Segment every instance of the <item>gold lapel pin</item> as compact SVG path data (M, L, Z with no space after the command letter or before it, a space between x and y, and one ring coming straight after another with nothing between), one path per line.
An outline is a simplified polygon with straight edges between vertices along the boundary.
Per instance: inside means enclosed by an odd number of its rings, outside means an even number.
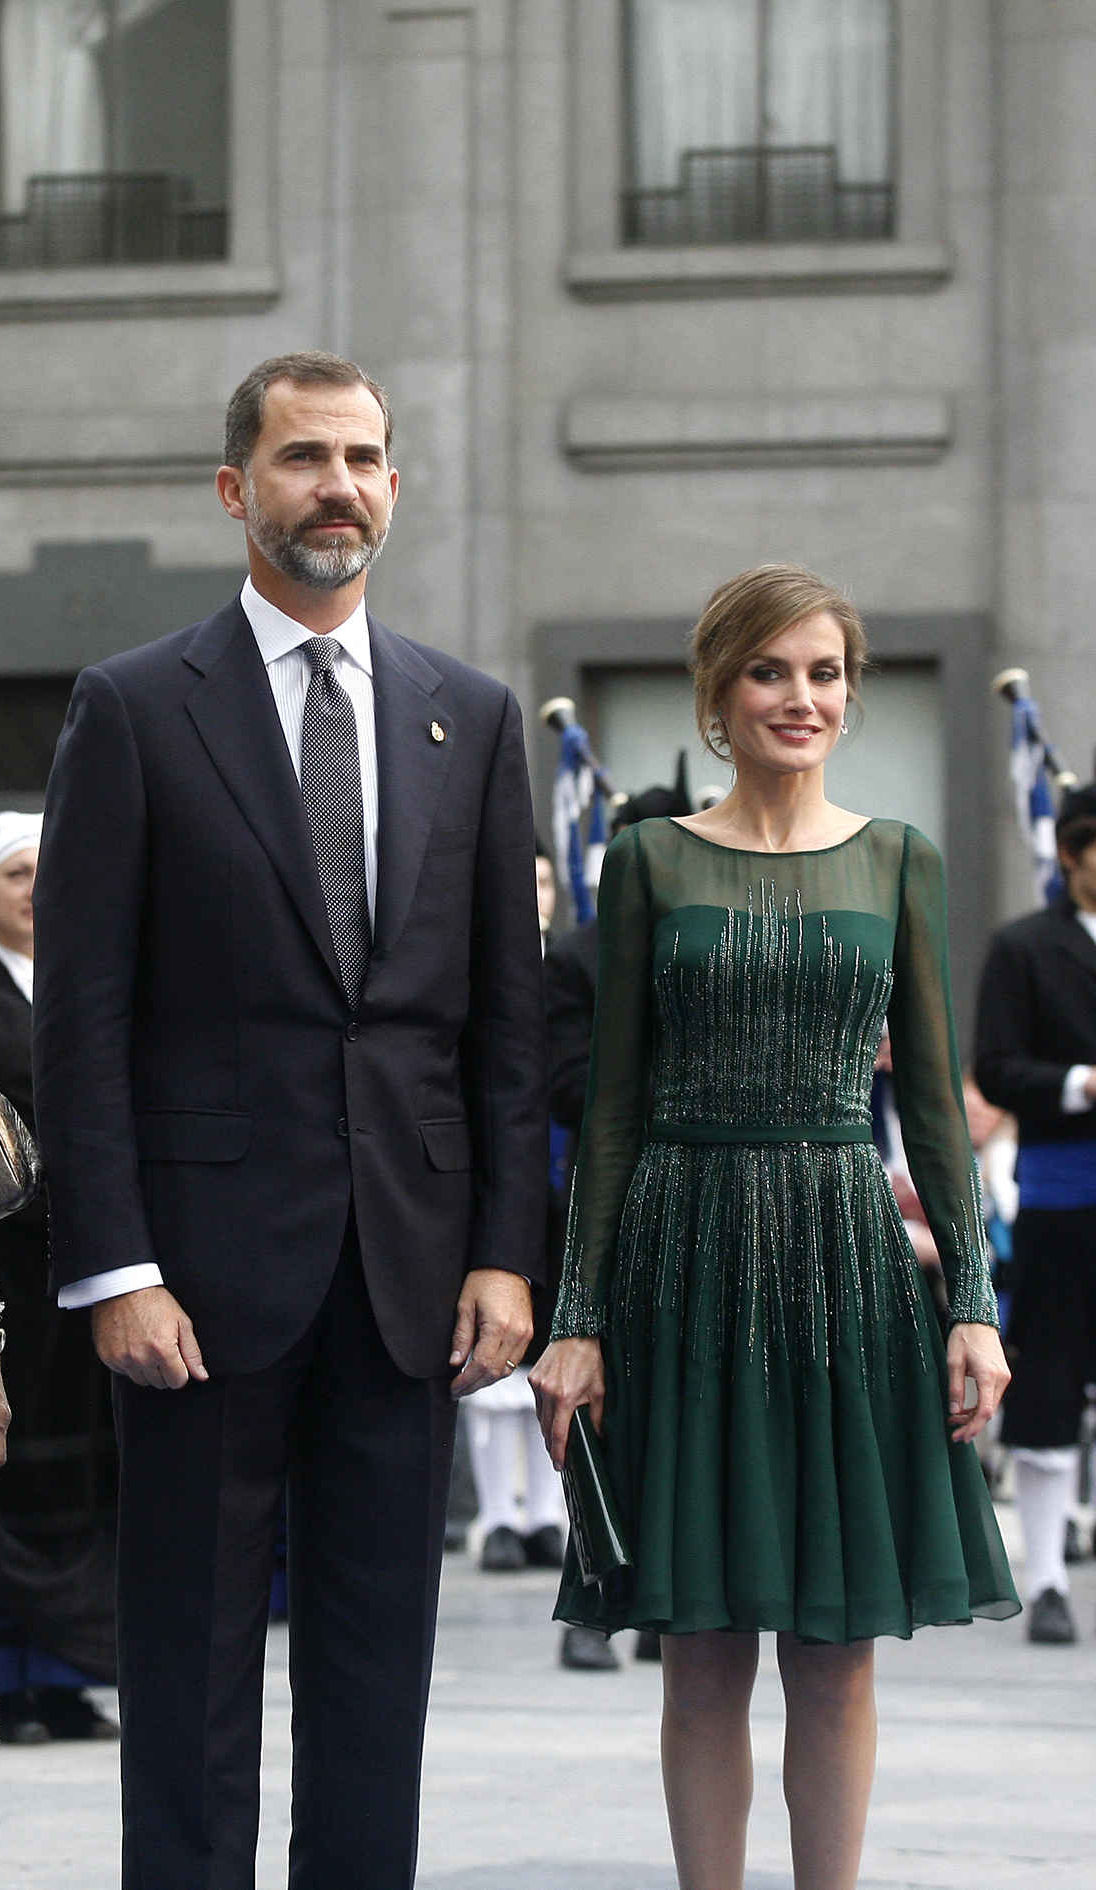
M433 740L437 743L441 743L445 741L446 737L446 731L438 721L434 720L430 726L430 733Z

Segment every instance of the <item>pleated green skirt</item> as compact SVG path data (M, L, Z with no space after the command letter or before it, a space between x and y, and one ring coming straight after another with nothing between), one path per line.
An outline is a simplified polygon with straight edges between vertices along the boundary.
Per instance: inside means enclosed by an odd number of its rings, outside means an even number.
M675 1634L709 1629L792 1630L805 1640L842 1643L883 1634L908 1637L917 1626L1011 1616L1020 1608L976 1451L948 1438L945 1351L936 1313L877 1155L871 1146L696 1147L651 1142L640 1160L623 1215L605 1337L607 1455L635 1566L604 1587L583 1587L569 1552L555 1617L612 1630L631 1625Z

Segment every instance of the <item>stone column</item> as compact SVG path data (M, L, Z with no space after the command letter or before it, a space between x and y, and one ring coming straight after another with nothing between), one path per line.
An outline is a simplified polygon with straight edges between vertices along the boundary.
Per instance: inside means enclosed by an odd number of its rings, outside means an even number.
M1000 271L998 349L1000 430L996 615L1001 631L1000 662L1028 667L1049 734L1083 780L1092 778L1096 722L1096 424L1096 115L1096 10L1088 0L1004 0L991 12L996 36ZM1012 914L1032 904L1030 877L1009 816L1002 807L999 846L1002 909Z
M374 6L347 9L346 54L355 63L360 115L353 125L356 241L347 265L352 291L346 314L349 351L376 371L391 392L396 419L395 461L401 471L401 496L391 539L370 583L370 603L400 631L445 648L510 680L520 680L521 657L515 648L510 565L512 482L510 465L511 199L511 32L509 0L481 0L464 6L385 0Z

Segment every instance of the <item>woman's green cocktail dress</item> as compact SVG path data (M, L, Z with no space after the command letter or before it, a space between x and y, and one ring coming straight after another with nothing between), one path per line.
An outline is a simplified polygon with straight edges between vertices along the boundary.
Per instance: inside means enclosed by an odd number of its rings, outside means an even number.
M716 1628L788 1630L827 1643L1017 1612L1019 1606L976 1453L948 1438L945 1353L939 1320L872 1139L869 1091L883 1022L890 1024L896 1096L909 1167L941 1257L953 1320L997 1324L950 1009L940 855L915 828L874 819L846 842L817 852L771 854L725 848L669 820L647 820L619 835L606 853L599 897L598 995L588 1098L576 1168L565 1268L552 1336L599 1335L607 1365L606 1448L636 1567L604 1589L583 1588L569 1556L556 1613L569 1622L681 1632Z

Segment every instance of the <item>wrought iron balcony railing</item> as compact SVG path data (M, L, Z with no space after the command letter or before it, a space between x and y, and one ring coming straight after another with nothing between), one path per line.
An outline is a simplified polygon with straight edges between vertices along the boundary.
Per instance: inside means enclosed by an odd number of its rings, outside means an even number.
M625 244L679 246L741 242L811 242L837 240L885 240L893 235L894 191L890 184L847 184L839 181L835 146L699 148L682 152L678 186L622 192L622 239Z
M228 214L224 208L195 207L189 180L161 173L143 174L103 173L95 174L42 174L28 178L24 214L0 216L0 269L61 268L81 266L219 260L227 256Z

